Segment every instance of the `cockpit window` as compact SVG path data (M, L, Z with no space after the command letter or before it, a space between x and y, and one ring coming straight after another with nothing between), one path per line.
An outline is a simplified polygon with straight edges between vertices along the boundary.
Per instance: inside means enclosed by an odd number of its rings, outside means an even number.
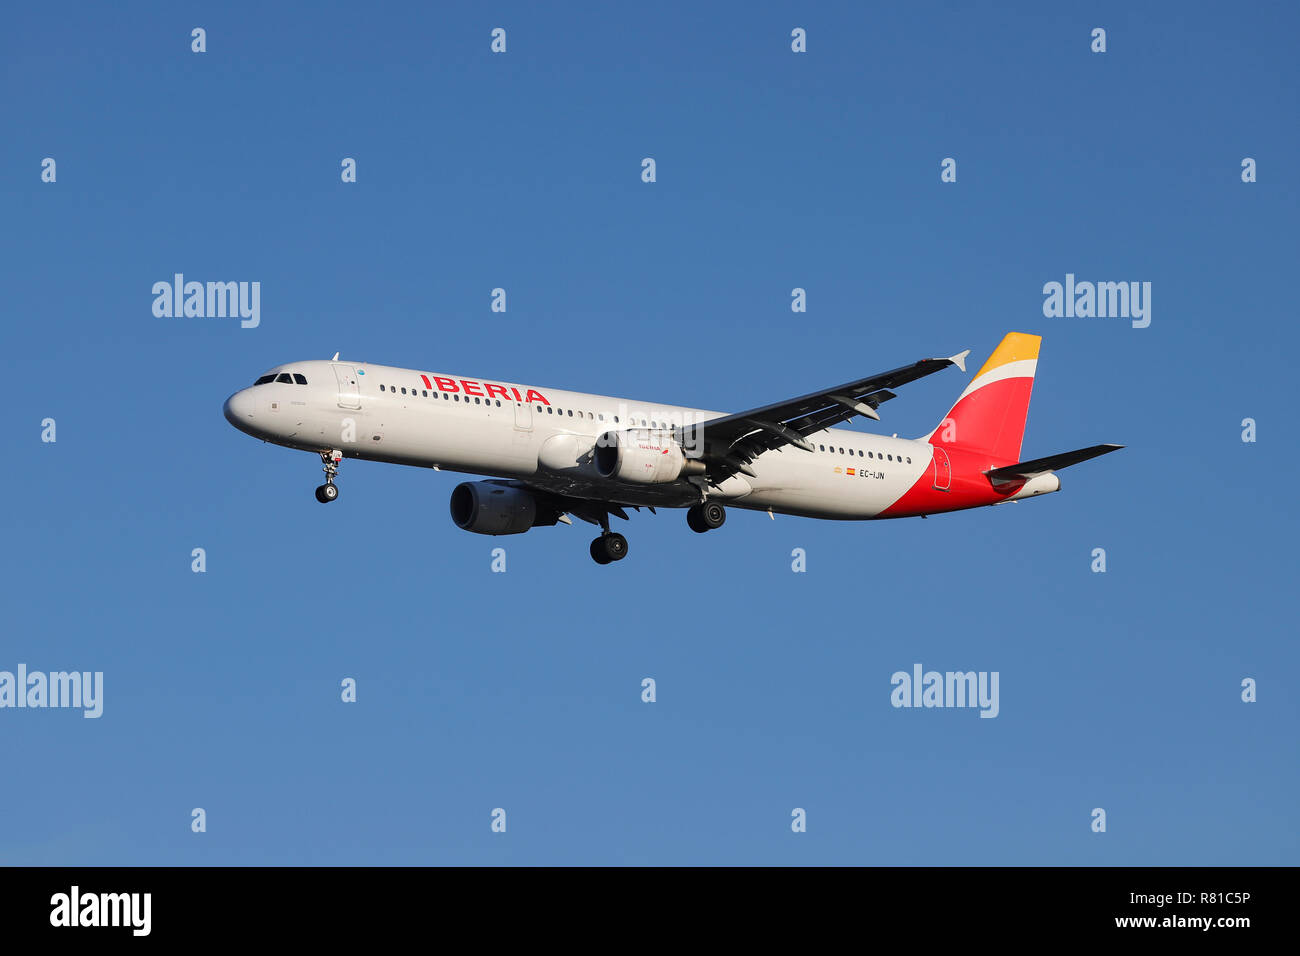
M298 384L304 385L308 384L306 378L303 374L299 373L292 373L293 375L294 381Z
M273 373L272 375L265 375L258 378L253 384L256 386L269 383L274 381L276 377Z
M293 384L293 380L289 373L281 373L276 377L276 382L280 383Z

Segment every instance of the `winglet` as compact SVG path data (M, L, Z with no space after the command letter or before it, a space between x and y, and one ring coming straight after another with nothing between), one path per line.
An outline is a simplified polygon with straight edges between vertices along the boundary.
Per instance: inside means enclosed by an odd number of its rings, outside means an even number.
M967 349L949 358L952 363L958 367L961 372L966 372L966 368L965 361L971 350Z

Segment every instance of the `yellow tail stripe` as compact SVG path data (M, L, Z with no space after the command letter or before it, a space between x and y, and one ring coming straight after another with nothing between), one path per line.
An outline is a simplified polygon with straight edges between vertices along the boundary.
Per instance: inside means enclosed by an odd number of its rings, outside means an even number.
M977 374L976 379L987 372L1012 362L1024 360L1036 360L1039 354L1041 336L1023 333L1012 332L1007 334Z

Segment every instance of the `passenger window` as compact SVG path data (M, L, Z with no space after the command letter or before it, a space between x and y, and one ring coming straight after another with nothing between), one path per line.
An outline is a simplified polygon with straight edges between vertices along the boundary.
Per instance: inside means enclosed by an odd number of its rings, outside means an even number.
M382 383L379 387L381 392L385 391L385 387Z
M543 412L543 407L541 406L537 406L536 409L537 413L539 413L539 414Z
M427 390L421 390L422 397L428 397L428 393Z
M907 457L906 462L910 464L911 462L911 461L910 457Z
M573 417L573 411L571 408L567 413L569 417Z
M401 394L405 395L406 393L407 395L407 390L404 386L401 389Z
M552 414L554 413L554 409L549 406L547 406L547 412L548 414Z
M293 377L296 384L304 385L308 384L305 376L300 373L293 373Z
M613 417L613 421L616 423L620 422L619 421L619 417L617 415Z
M293 384L293 381L291 377L288 373L280 373L276 379L276 383L282 383Z
M888 460L892 462L893 460L893 458L892 453L891 455L887 455Z
M476 396L474 400L475 404L480 404L480 399L477 397Z
M459 402L460 398L459 394L455 394L453 397L453 401Z
M604 421L604 418L603 413L599 413L601 414L598 414L598 420L603 421Z

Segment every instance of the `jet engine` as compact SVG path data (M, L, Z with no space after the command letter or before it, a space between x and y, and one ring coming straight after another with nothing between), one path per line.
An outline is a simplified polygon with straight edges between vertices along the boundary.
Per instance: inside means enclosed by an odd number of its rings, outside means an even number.
M486 535L502 535L523 533L533 527L555 525L559 518L559 512L537 499L535 495L524 489L491 481L463 482L454 488L450 498L450 511L454 523L463 530Z
M618 432L607 432L597 441L594 451L594 467L602 478L641 484L653 484L673 482L687 475L703 474L706 468L702 462L686 458L683 449L672 432L663 430L632 429Z

